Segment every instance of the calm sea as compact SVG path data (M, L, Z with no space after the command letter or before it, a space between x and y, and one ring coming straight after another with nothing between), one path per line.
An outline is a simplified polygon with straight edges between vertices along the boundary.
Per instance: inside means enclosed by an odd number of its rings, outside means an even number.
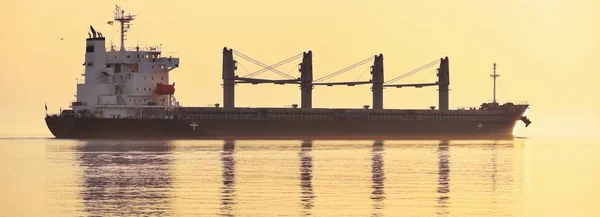
M532 138L507 141L204 141L190 140L168 141L23 139L0 139L0 216L307 216L595 216L600 216L597 210L600 194L600 147L597 140L581 138Z

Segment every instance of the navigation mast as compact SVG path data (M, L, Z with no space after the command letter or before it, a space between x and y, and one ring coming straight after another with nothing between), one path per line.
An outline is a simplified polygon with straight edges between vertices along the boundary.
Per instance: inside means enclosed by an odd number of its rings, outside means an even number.
M497 103L496 98L496 81L497 77L501 76L498 74L496 74L496 63L494 63L493 68L493 73L494 74L490 75L493 79L493 103L495 104Z
M117 4L115 7L114 20L119 22L121 25L121 32L120 30L121 38L121 46L120 51L125 51L125 47L124 45L126 34L128 31L130 27L130 22L133 21L136 15L130 15L132 14L125 15L125 11L121 9Z

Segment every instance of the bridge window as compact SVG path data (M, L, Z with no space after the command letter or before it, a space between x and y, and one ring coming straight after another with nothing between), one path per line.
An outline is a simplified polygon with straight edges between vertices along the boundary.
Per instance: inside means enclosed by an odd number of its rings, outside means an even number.
M114 69L115 73L121 73L121 64L115 64L115 71Z
M88 62L87 65L88 66L92 66L94 64L92 62Z

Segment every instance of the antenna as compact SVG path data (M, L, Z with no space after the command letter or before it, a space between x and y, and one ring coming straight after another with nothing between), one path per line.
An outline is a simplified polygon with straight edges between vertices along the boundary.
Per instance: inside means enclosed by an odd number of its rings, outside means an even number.
M125 15L125 11L121 9L117 4L115 7L114 18L114 20L119 22L121 25L121 46L120 50L125 52L125 48L124 43L126 38L126 34L128 31L130 27L130 22L133 21L136 15L130 15L132 14Z
M493 73L494 74L490 75L493 79L493 103L497 103L496 98L496 81L497 77L501 76L498 74L496 74L496 63L494 63L493 66Z

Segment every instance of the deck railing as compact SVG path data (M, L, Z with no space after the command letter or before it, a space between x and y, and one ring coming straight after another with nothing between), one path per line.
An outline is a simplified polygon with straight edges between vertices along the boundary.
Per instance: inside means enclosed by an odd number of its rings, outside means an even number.
M162 46L160 45L155 45L151 46L139 46L129 47L125 47L125 51L136 52L161 52L162 50ZM118 46L113 45L106 48L106 51L120 51L120 47Z
M179 119L210 120L366 120L389 121L501 121L510 119L510 116L496 114L498 115L472 114L465 115L463 114L444 114L426 115L422 114L412 115L370 114L356 115L330 114L308 113L291 113L287 114L281 113L263 114L253 113L236 113L222 112L224 113L214 112L189 113L175 113L175 116Z

